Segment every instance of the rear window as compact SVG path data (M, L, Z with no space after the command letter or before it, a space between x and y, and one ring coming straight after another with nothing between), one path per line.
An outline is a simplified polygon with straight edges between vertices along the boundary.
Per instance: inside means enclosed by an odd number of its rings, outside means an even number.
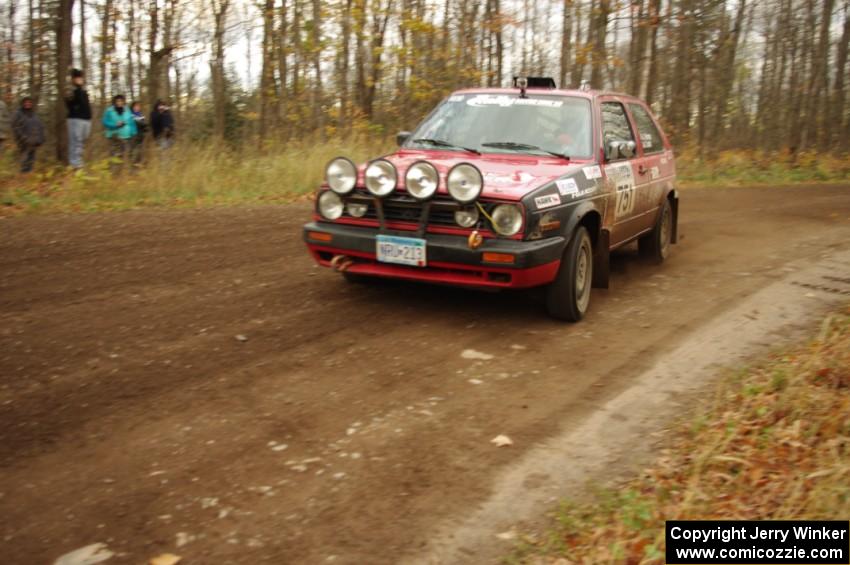
M657 153L663 151L663 141L660 133L646 109L642 106L638 104L630 104L629 108L634 119L643 148L645 154Z

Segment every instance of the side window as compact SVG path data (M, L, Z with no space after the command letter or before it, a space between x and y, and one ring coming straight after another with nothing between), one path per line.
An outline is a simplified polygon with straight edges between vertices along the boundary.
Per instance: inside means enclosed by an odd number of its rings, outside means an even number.
M629 109L634 119L643 148L645 154L658 153L664 150L662 138L658 129L645 108L638 104L630 104Z
M613 140L624 141L635 141L625 110L622 104L618 102L604 102L601 104L602 118L603 141L606 146L608 142Z
M629 120L626 116L626 109L618 102L602 102L602 140L606 143L614 139L621 141L634 141L635 137L632 133L632 129L629 125Z

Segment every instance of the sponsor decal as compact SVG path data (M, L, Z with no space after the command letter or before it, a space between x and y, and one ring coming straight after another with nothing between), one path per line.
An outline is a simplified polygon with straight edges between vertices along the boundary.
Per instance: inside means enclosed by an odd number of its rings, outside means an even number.
M583 172L585 176L588 180L594 180L602 177L602 173L600 168L597 164L592 166L588 166L583 168Z
M460 102L464 100L464 96L462 95L453 95L449 97L449 102Z
M652 180L657 180L660 176L660 172L659 167L655 166L650 168L650 176Z
M668 159L665 157L661 157L660 162L663 165L667 165L668 163Z
M519 172L512 175L506 175L495 173L486 173L484 176L485 183L489 184L506 185L513 185L519 183L527 183L533 180L536 177L526 172Z
M645 149L649 149L653 147L652 139L652 135L648 133L644 133L640 135L640 137L642 144Z
M574 199L589 195L596 191L597 187L595 185L590 187L576 193L573 196Z
M633 212L635 204L635 184L633 171L630 163L618 163L620 164L609 165L605 167L606 174L614 185L616 192L615 218L618 219L628 216Z
M578 187L574 178L568 178L566 179L560 179L556 181L559 193L562 195L574 194L578 192Z
M547 195L539 196L534 199L536 205L538 209L542 209L554 206L561 204L560 198L558 194L551 194Z
M557 107L563 106L563 100L551 99L525 98L521 98L513 96L489 94L483 94L468 98L465 103L470 106L490 106L494 105L503 107L516 106Z

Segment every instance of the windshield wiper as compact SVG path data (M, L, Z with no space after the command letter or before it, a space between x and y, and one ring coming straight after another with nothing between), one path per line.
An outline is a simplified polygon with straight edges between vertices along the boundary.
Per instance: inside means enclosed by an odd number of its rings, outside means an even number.
M419 138L412 141L418 143L425 143L441 147L461 149L465 151L480 155L481 153L479 150L458 145L443 140L426 138Z
M488 147L530 151L540 151L566 160L570 160L570 157L562 153L552 151L533 145L508 141L506 142L491 142L481 143L482 147Z

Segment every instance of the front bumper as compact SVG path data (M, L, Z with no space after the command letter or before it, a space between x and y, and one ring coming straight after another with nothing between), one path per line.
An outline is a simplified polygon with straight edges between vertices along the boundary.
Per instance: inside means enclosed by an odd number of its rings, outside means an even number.
M422 268L378 262L376 258L376 235L380 234L415 237L411 232L387 230L322 222L310 222L303 227L303 237L312 255L320 265L330 267L334 256L343 255L352 261L345 271L355 274L396 278L462 286L497 288L526 288L548 284L555 279L566 242L562 236L532 241L522 241L503 239L488 239L477 249L470 249L465 236L426 234L428 266ZM484 262L484 252L514 255L514 262L510 265Z

